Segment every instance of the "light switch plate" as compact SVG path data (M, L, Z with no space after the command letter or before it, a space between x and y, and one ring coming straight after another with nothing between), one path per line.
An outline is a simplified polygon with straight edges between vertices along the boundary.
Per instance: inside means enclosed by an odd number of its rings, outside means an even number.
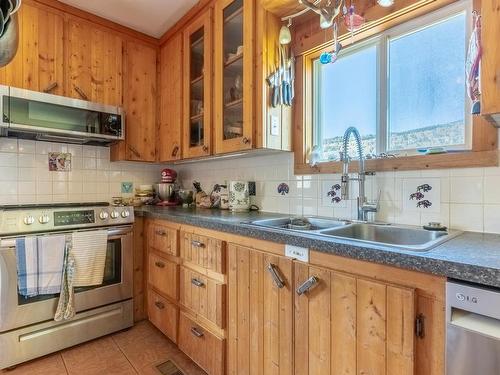
M307 248L299 247L291 245L285 245L285 256L294 259L299 260L303 262L309 262L309 249Z
M270 118L270 124L271 122L270 130L270 134L273 136L279 136L280 134L280 128L279 117L274 115L271 115Z

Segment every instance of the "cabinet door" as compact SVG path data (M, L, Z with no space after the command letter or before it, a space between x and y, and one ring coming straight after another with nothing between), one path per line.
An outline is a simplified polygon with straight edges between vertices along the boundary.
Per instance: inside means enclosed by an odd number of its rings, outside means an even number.
M178 33L171 38L161 47L160 56L160 123L158 135L158 160L164 162L178 160L182 157L181 142L182 144L182 100L183 94L182 90L183 58L183 42L182 33Z
M296 263L294 276L296 289L313 276L316 281L308 290L299 295L297 290L295 302L295 374L326 375L364 374L377 375L414 375L414 345L415 299L414 290L394 286Z
M112 160L146 161L151 162L156 160L157 106L157 78L156 74L157 54L157 49L144 44L128 41L125 48L124 61L125 72L124 83L125 87L124 98L124 107L126 115L126 122L125 141L113 146L112 151Z
M251 374L293 374L293 336L292 264L290 260L235 245L230 243L228 251L228 374L232 375Z
M481 88L482 92L481 99L481 110L482 114L494 114L500 112L500 50L498 42L498 36L500 33L500 0L481 0L481 18L482 28L481 35L483 48L481 62Z
M46 8L23 3L18 14L20 38L17 55L11 63L0 69L0 84L8 85L43 92L47 92L60 95L64 95L63 69L64 51L63 47L64 29L63 15L54 11L47 10Z
M68 68L66 80L66 93L70 97L111 105L122 106L122 69L123 63L122 38L110 31L79 19L70 18L68 22Z
M185 28L183 37L184 51L184 67L183 80L184 86L183 145L183 158L199 157L211 154L211 127L212 59L212 33L211 8L210 8L192 22Z
M254 94L254 14L255 10L254 0L220 0L215 3L215 38L214 42L215 60L215 78L214 87L215 107L214 111L215 115L214 127L215 131L215 154L251 149L253 144Z

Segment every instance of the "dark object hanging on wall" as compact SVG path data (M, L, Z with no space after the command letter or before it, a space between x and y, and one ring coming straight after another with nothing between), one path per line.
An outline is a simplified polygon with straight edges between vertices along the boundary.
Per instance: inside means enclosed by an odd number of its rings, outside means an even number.
M0 0L0 6L1 14L0 21L3 23L0 26L0 67L5 66L13 60L18 50L19 38L19 28L18 11L21 5L21 0Z

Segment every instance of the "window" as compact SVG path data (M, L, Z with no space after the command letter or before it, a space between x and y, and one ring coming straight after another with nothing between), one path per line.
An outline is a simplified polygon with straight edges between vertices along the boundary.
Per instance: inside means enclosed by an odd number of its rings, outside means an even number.
M384 152L410 155L430 147L445 147L449 149L469 149L471 144L471 119L469 101L466 97L465 69L468 11L462 3L399 26L365 42L342 50L337 61L332 64L323 65L316 59L313 63L313 130L314 144L321 146L322 160L338 160L344 132L349 126L355 126L360 131L366 154L378 154Z

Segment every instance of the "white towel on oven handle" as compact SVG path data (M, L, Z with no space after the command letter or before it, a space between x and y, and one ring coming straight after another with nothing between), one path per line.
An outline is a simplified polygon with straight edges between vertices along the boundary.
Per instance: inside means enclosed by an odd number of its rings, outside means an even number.
M108 234L107 230L98 230L92 231L73 232L72 237L72 248L71 253L73 257L75 265L75 272L73 282L73 287L92 286L99 285L103 283L105 265L106 259Z

